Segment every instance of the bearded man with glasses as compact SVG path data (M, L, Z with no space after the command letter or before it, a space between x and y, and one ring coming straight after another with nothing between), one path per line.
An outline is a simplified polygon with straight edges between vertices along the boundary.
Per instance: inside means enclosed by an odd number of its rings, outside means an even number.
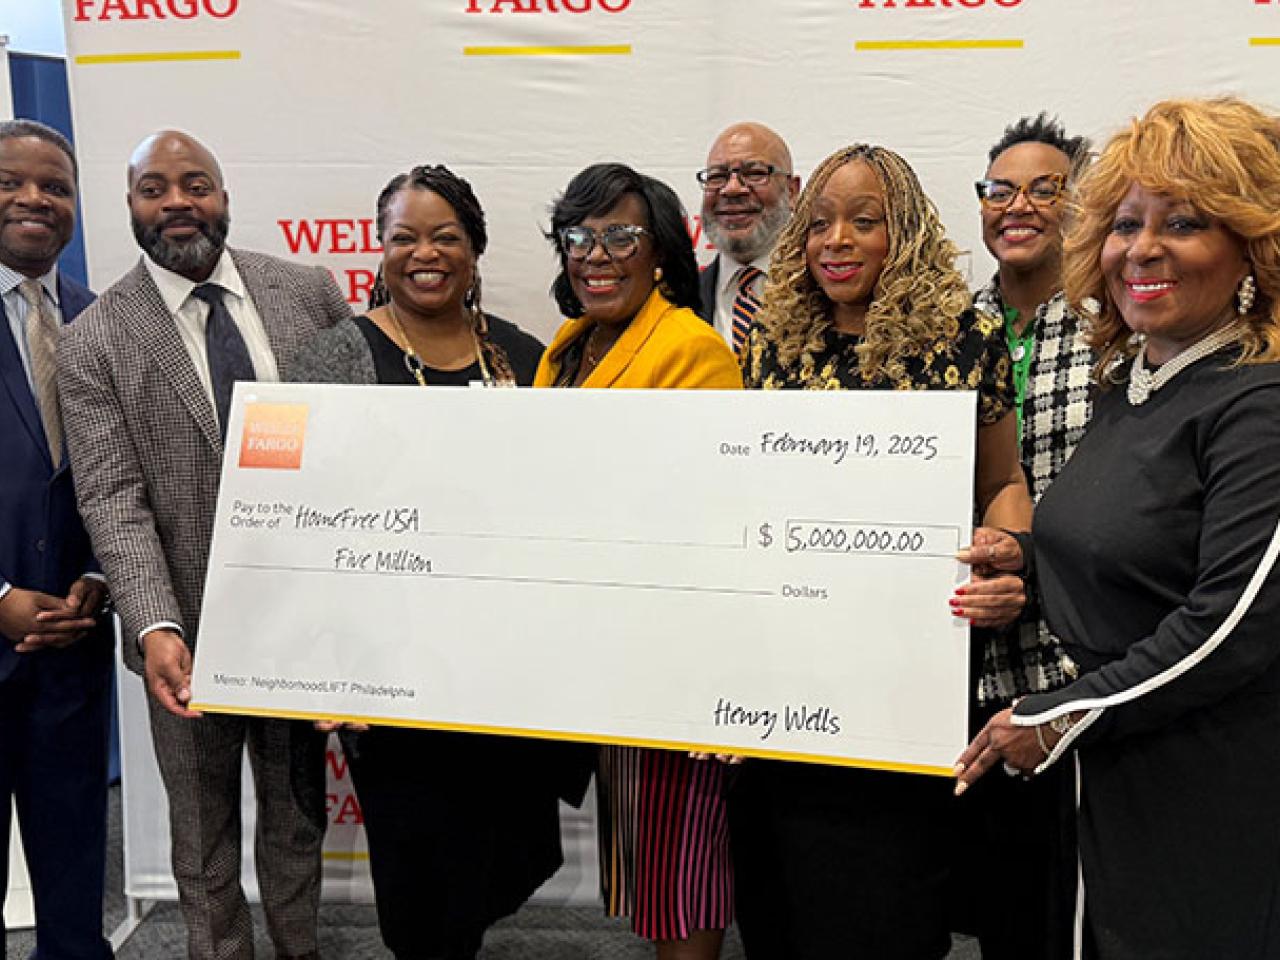
M1082 438L1092 410L1094 353L1087 342L1087 324L1068 307L1062 289L1062 228L1068 189L1089 158L1088 140L1067 136L1059 121L1044 113L1012 123L990 151L986 177L976 183L985 245L997 262L996 276L975 296L974 309L1003 322L1013 364L1021 459L1033 500L1038 502ZM1075 845L1071 816L1074 776L1069 764L1060 764L1030 780L1008 777L988 777L961 800L954 877L958 929L978 936L984 960L1058 960L1069 955L1071 917L1074 905ZM1001 630L974 630L971 673L977 680L977 701L971 706L971 735L984 727L987 719L1021 697L1062 687L1074 677L1076 668L1040 618L1034 603L1018 621ZM1014 890L1002 878L1020 877ZM997 899L988 895L998 884L1003 892Z
M715 327L736 353L740 353L761 298L770 255L779 235L789 220L800 186L800 179L793 172L792 156L784 140L774 131L760 123L736 123L720 133L710 148L706 167L696 175L703 189L702 224L719 253L701 274L702 309L698 313Z

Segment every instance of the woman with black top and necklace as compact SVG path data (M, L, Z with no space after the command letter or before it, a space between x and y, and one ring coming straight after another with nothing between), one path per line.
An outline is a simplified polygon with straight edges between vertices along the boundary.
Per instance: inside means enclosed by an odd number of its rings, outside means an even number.
M478 953L486 927L515 910L561 865L558 807L561 773L571 768L560 745L512 738L383 727L342 731L342 739L363 813L382 938L397 960L469 960ZM377 228L385 252L368 314L328 328L299 352L289 378L297 381L358 384L527 386L531 383L543 346L511 323L481 312L478 261L488 242L483 212L468 183L442 166L420 166L391 180L377 201Z
M1046 619L1079 669L1079 677L1058 690L1030 694L991 719L958 761L961 793L994 765L1033 774L1073 761L1079 774L1077 816L1082 889L1076 913L1076 955L1095 960L1188 960L1280 956L1280 829L1280 564L1280 120L1237 99L1160 102L1111 141L1079 184L1079 213L1067 231L1064 261L1067 299L1075 306L1092 297L1101 304L1091 335L1100 386L1088 432L1038 505L1031 544L1000 538L975 550L984 560L1014 569L1032 558Z

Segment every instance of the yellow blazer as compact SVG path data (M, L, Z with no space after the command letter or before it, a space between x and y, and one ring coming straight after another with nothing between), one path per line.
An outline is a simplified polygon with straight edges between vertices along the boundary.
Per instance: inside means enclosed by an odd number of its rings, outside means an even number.
M581 386L587 388L687 388L742 389L742 379L736 358L714 329L691 310L673 305L655 288L643 307ZM584 319L566 320L560 328L541 360L534 379L534 387L552 386L559 375L564 351L571 343L589 333L594 324Z

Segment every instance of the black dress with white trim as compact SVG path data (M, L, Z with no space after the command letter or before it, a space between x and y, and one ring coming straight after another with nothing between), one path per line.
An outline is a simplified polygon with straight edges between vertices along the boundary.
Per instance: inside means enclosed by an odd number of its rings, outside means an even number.
M1034 527L1037 573L1047 620L1081 670L1079 679L1058 691L1026 697L1016 706L1016 723L1036 723L1083 710L1085 716L1062 741L1053 759L1075 747L1081 768L1079 834L1084 887L1084 958L1235 958L1280 956L1280 562L1280 364L1233 366L1230 348L1191 364L1139 406L1130 404L1123 383L1100 394L1088 434L1038 506Z

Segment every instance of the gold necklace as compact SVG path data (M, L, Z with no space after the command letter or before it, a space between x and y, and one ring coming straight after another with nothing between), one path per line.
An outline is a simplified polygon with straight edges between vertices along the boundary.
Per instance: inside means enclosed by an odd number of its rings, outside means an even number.
M584 347L584 360L587 367L594 369L616 342L616 336L611 344L598 356L593 349L596 334L602 329L597 323L588 335Z
M428 386L424 373L425 365L415 348L399 316L393 301L388 300L387 305L389 314L404 345L402 349L405 366L420 386ZM483 353L474 325L468 324L477 363L481 372L481 378L486 386L492 386L494 382L484 358Z

